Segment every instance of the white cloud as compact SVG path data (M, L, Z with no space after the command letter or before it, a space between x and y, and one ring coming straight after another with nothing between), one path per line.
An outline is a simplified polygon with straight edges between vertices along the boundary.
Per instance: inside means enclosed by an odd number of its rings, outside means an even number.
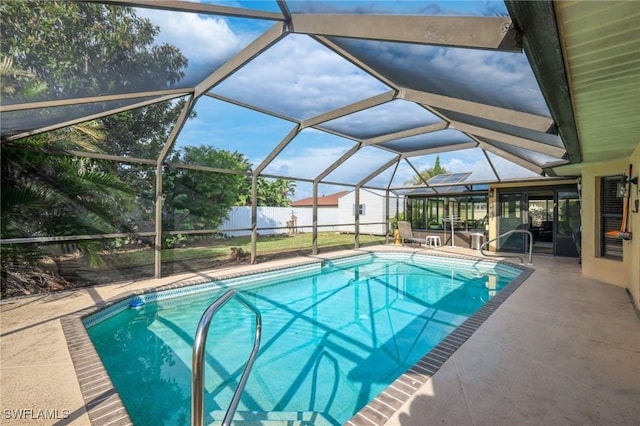
M346 151L345 146L322 147L303 147L299 146L287 152L283 152L280 156L276 157L265 170L264 173L269 174L306 178L314 178L325 170L342 155Z
M214 92L289 116L302 119L311 117L341 106L378 94L389 89L377 80L366 74L336 54L325 48L306 35L289 35L217 87Z
M160 33L156 38L156 43L168 43L178 47L190 62L219 62L225 60L242 48L243 43L242 38L233 32L224 18L204 16L193 13L179 13L140 8L137 12L139 16L148 18L154 24L160 27Z
M395 155L387 151L371 147L365 147L357 152L327 177L327 180L355 184L360 181L387 162L391 160Z
M451 48L370 41L347 41L340 42L357 54L364 54L368 62L387 70L386 73L399 83L409 87L454 97L540 114L548 114L547 108L529 64L524 54L459 48Z
M474 167L470 164L478 164L479 162L477 161L473 163L468 163L458 158L452 158L446 162L442 166L450 173L459 173L471 171L470 167Z
M442 121L426 109L414 103L402 100L394 100L394 101L348 115L323 124L322 127L358 137L366 138L398 131Z
M472 172L471 176L468 177L466 181L470 182L479 181L495 180L495 176L489 164L479 148L473 148L475 149L461 150L462 151L449 155L455 155L442 162L442 166L450 173L463 173Z
M342 156L347 149L343 146L316 147L309 146L305 147L298 147L289 153L284 152L271 163L263 173L268 174L297 177L311 179L316 177ZM390 153L376 148L364 148L355 154L328 176L325 180L329 181L354 185L394 156ZM324 194L345 190L352 190L352 187L336 185L321 184L320 192ZM296 199L304 198L312 195L310 186L301 185L296 192ZM372 185L383 185L382 178L368 183ZM391 174L386 174L388 180ZM387 180L384 184L389 184Z

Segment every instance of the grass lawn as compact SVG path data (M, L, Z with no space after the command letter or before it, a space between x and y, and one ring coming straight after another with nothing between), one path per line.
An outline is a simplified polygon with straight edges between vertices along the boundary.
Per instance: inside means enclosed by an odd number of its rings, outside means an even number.
M163 262L180 261L204 258L225 259L229 257L231 247L239 247L245 252L251 253L251 237L234 237L229 239L208 241L204 244L163 250L162 255ZM282 235L260 236L257 245L257 256L263 256L292 253L310 254L312 245L312 233L305 233L292 236ZM103 260L112 267L117 266L121 267L150 264L154 263L154 252L152 248L147 250L125 251L115 252L103 255ZM354 235L332 232L318 233L318 245L319 251L330 251L353 248L355 241ZM384 244L385 236L360 235L360 246Z

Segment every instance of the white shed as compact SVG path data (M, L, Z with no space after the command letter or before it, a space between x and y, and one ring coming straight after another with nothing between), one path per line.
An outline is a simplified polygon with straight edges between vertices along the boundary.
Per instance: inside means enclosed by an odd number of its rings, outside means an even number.
M358 208L360 213L360 234L385 235L387 232L387 227L385 223L386 217L386 191L380 190L364 189L360 189L359 202ZM349 224L340 227L341 231L348 232L355 232L355 190L343 196L338 201L338 218L340 224ZM398 211L403 213L404 209L404 197L389 193L389 218L394 217Z

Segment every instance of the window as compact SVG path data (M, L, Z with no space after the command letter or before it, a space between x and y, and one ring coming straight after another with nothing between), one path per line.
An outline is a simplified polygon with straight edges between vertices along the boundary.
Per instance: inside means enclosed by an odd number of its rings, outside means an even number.
M360 203L358 212L359 216L364 216L366 213L366 206L365 204L361 204ZM352 213L355 217L355 204L353 204L352 207Z
M623 181L623 176L608 176L601 178L601 192L600 196L601 202L600 210L601 214L601 227L600 225L601 234L600 255L604 257L621 260L623 256L622 245L622 241L620 238L608 236L607 232L621 229L624 199L618 196L617 189L619 183Z
M466 195L453 197L437 196L418 198L408 198L407 207L407 220L411 222L413 229L443 230L446 227L450 227L451 216L453 216L455 225L466 230L485 229L487 212L487 195Z
M411 198L409 201L409 208L410 214L407 219L411 222L412 228L417 229L421 229L425 227L425 199Z

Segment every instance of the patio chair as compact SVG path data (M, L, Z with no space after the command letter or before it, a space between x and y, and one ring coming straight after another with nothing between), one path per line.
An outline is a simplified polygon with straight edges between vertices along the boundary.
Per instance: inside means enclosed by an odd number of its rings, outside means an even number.
M402 245L404 247L405 241L422 245L425 241L425 239L420 237L414 236L410 222L404 221L398 221L397 224L401 240Z

